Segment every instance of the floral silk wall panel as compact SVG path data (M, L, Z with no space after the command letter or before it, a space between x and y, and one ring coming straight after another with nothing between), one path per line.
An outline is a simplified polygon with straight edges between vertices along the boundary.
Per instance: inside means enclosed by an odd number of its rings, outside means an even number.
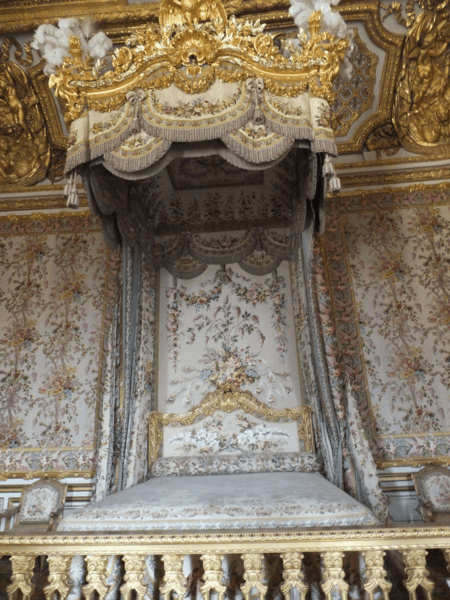
M330 206L324 243L326 272L329 278L338 332L345 362L367 426L371 427L375 443L373 449L380 462L404 460L413 464L416 459L448 457L450 452L450 413L448 409L450 380L450 197L447 190L430 190L426 191L388 193L349 198L341 198Z
M104 243L95 218L82 213L76 216L35 215L0 220L0 470L8 472L33 472L66 470L76 473L91 472L94 467L94 438L97 419L96 411L101 377L102 345L102 326L108 315L107 307L108 289L115 263Z
M211 265L198 278L178 281L163 268L160 274L158 369L158 408L164 412L185 412L200 401L206 392L214 390L218 385L229 383L251 391L257 399L275 408L292 407L302 404L293 315L289 262L283 261L275 273L263 276L249 275L236 264L223 267Z

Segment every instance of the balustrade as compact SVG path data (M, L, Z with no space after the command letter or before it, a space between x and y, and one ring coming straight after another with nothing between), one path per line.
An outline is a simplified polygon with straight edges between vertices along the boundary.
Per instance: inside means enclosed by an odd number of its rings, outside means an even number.
M410 527L372 527L290 531L200 533L152 535L134 533L113 535L79 534L70 536L60 533L35 536L14 535L9 532L0 535L0 554L10 561L12 573L6 587L8 600L28 600L39 594L49 600L78 598L110 600L121 597L125 600L149 600L161 597L165 600L182 599L187 590L186 574L183 570L184 557L195 555L200 559L202 566L197 593L207 600L224 600L228 598L251 600L305 600L315 597L330 600L357 598L364 600L389 600L392 584L396 583L395 598L437 600L450 599L450 527L424 526ZM240 594L226 577L225 556L236 556L240 570L237 577ZM41 590L37 589L35 572L44 562L46 556L47 579ZM150 586L148 577L148 566L157 562L146 557L161 557L165 569L161 573L155 568ZM392 555L398 568L395 575L386 565ZM435 552L439 550L440 561L427 559L428 550ZM360 566L356 577L351 571L350 564ZM280 566L276 576L269 569ZM401 578L403 592L399 592L398 582ZM111 564L116 566L113 577Z

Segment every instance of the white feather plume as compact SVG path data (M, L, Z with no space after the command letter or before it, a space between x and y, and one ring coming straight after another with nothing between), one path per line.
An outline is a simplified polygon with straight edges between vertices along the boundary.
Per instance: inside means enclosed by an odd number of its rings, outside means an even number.
M347 27L344 20L338 12L332 11L331 6L336 6L340 0L290 0L291 5L289 12L298 28L305 29L308 27L308 19L312 12L319 10L322 12L322 30L326 30L340 38L347 37Z
M95 60L104 58L108 51L112 49L113 45L112 41L102 32L95 33L95 27L91 20L85 19L81 22L74 18L66 18L59 21L57 27L52 25L46 24L39 26L34 36L32 44L32 48L39 50L46 63L43 71L48 75L55 73L56 67L60 67L65 58L69 56L70 40L70 36L77 36L80 40L82 49L85 57L89 55Z

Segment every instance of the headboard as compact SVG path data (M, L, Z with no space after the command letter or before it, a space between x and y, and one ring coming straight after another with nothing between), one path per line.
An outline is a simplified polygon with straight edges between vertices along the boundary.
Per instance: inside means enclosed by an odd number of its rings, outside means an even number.
M269 452L315 452L312 423L312 410L309 406L281 409L273 409L260 402L248 391L237 390L231 386L225 385L215 391L207 393L199 404L184 414L150 413L148 423L149 430L148 461L150 467L159 457L203 456L207 454L216 454L225 453L229 455L247 453L263 454Z

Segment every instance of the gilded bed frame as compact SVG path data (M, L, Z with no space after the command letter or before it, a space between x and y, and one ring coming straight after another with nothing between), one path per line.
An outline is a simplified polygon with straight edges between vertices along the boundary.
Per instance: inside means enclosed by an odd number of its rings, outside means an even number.
M218 410L230 413L240 409L249 414L259 416L268 421L276 422L287 421L298 421L298 439L303 442L306 452L315 452L312 419L312 409L308 406L300 406L295 408L275 409L271 408L257 400L249 391L237 390L234 386L224 385L217 390L207 393L199 404L187 412L182 414L151 412L148 418L148 459L149 467L159 456L163 441L163 427L169 425L190 425L212 414Z

